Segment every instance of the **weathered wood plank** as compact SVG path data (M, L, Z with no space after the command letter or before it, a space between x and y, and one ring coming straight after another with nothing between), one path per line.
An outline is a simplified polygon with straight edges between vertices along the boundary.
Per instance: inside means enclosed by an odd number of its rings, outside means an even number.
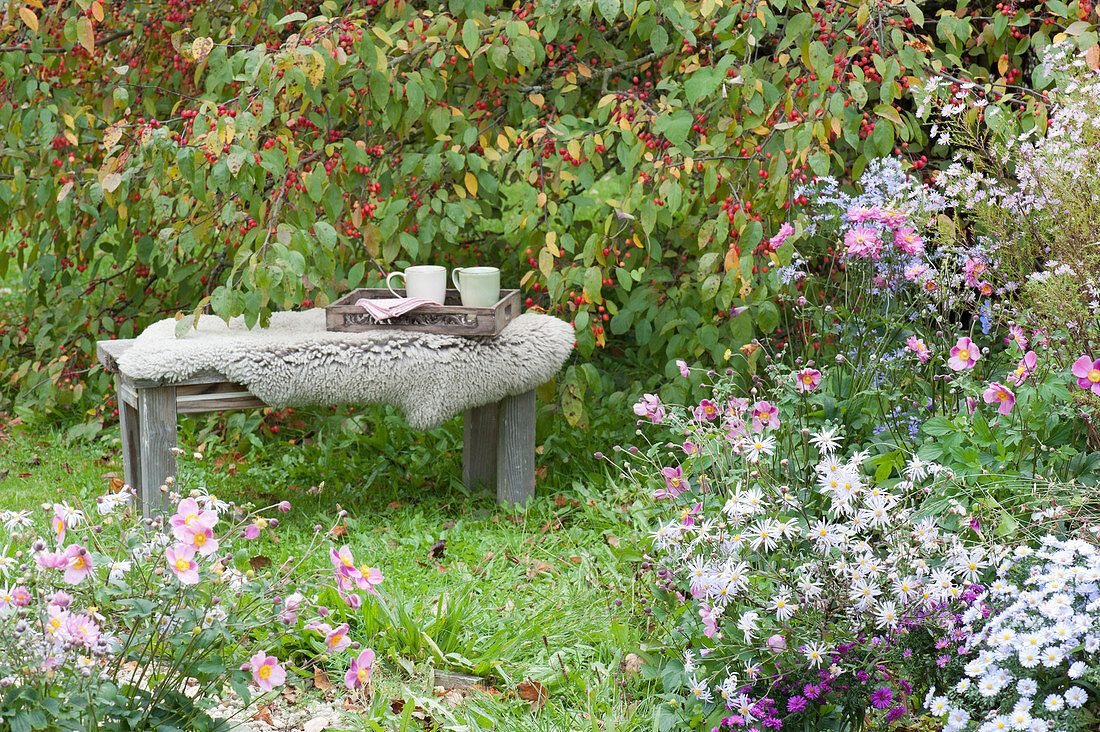
M535 484L535 418L536 412L535 391L531 390L520 395L507 397L499 403L497 446L497 503L524 504L534 496Z
M121 377L116 377L116 390L120 421L121 447L124 469L124 481L133 491L139 501L142 497L140 463L140 444L139 421L136 405L135 394L126 394L126 390L132 391Z
M138 389L137 409L140 439L140 499L143 516L148 517L167 510L167 496L159 490L169 476L175 476L177 471L175 448L177 444L177 418L175 386Z
M497 451L498 405L494 403L466 410L463 419L463 485L472 490L480 484L494 491L497 484Z

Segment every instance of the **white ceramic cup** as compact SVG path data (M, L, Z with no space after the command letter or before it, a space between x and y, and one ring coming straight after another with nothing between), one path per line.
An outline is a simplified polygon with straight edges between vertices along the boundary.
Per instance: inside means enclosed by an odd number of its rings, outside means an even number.
M500 270L495 267L477 267L455 268L451 274L452 281L460 293L462 305L466 307L492 307L500 300Z
M424 298L442 305L445 300L447 284L447 271L446 267L435 265L416 265L408 268L401 272L391 272L386 279L387 288L396 296L400 297L391 284L394 277L401 277L404 281L405 297L412 298Z

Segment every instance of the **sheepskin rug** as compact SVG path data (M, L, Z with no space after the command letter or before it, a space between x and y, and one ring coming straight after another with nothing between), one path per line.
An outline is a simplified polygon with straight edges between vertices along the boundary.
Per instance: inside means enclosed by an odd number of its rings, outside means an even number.
M247 387L254 395L272 407L341 404L385 403L402 410L410 427L429 430L469 408L489 404L530 390L554 378L572 351L575 337L572 325L554 317L532 313L518 315L497 337L468 337L417 333L397 330L350 333L325 331L325 310L316 308L307 311L275 313L268 328L247 329L240 317L228 323L214 316L202 316L196 329L177 339L175 334L176 320L166 319L149 326L119 359L119 370L129 377L170 383L212 371Z

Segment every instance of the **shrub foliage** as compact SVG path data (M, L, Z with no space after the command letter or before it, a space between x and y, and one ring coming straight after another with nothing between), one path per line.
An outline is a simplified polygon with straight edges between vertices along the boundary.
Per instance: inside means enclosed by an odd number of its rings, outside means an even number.
M97 337L128 336L154 318L208 311L262 323L273 310L326 303L403 262L500 263L535 305L574 320L582 356L616 343L654 364L679 354L709 361L780 324L775 268L790 263L791 249L772 251L767 240L781 221L796 219L799 183L827 173L853 181L873 157L895 154L916 170L930 169L950 151L932 146L919 121L912 91L927 74L977 84L1001 114L984 116L991 126L1045 124L1044 75L1033 54L1053 40L1070 36L1085 50L1097 44L1090 3L934 2L547 0L498 6L476 0L294 3L285 0L46 3L24 0L7 8L0 29L0 273L13 281L15 304L0 315L0 355L12 400L84 407L82 373ZM567 416L583 422L584 373L577 369L562 384Z

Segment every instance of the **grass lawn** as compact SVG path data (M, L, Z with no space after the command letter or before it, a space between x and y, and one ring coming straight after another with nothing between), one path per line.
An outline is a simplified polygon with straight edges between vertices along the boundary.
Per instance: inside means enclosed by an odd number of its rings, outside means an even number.
M638 532L644 529L640 503L602 476L570 475L566 466L542 480L536 499L524 510L500 509L486 492L469 495L459 485L461 425L455 422L418 438L382 409L361 418L361 440L342 432L299 439L248 429L213 432L206 422L182 421L180 481L185 488L203 486L226 500L264 505L283 498L293 503L278 529L252 546L273 560L302 555L320 527L347 526L339 541L386 575L382 588L395 607L399 622L359 641L376 649L381 657L369 711L345 713L346 729L416 729L587 730L649 729L652 722L651 684L625 662L629 653L641 654L650 621L638 604ZM93 441L66 442L62 432L16 424L0 429L0 509L27 509L49 501L90 504L122 470L116 429ZM435 671L480 676L484 692L441 696L433 681ZM298 653L296 685L308 696L320 694L309 659ZM336 695L345 659L328 666ZM547 694L542 704L520 698L541 685ZM327 563L327 556L316 551L317 567ZM235 440L220 440L219 434L236 434ZM252 448L241 455L242 439ZM202 447L202 459L189 455Z

